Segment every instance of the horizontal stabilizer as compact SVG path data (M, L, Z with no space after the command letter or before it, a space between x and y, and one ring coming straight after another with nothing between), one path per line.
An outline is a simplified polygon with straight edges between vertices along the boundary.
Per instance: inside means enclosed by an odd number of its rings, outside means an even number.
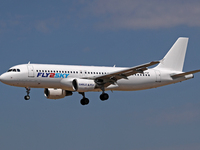
M172 75L170 76L173 78L177 78L182 77L186 75L193 74L199 72L200 72L200 70L193 70L195 71L191 71L183 73Z

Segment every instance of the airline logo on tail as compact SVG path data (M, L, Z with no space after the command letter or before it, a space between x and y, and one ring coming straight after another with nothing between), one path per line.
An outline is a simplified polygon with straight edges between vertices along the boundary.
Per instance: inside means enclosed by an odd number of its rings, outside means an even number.
M69 74L63 73L43 73L39 72L37 75L37 77L43 77L56 78L66 78L70 75Z

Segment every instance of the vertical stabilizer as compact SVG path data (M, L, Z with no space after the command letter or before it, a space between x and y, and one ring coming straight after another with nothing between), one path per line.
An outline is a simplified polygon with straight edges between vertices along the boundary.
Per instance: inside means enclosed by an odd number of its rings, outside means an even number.
M188 38L185 37L181 37L177 39L177 40L165 56L161 61L156 68L159 69L165 69L178 71L182 71L184 63L186 51L188 42Z

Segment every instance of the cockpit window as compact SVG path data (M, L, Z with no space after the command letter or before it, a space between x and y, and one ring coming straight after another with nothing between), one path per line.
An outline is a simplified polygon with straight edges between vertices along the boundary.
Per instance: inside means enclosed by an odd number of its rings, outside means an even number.
M6 72L20 72L20 69L10 69Z

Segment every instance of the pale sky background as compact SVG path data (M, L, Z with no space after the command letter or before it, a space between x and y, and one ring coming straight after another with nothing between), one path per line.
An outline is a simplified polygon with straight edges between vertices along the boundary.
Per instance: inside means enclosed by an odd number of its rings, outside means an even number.
M22 0L15 1L11 0L0 0L0 70L1 74L14 65L31 62L38 63L89 65L130 67L156 60L161 60L179 36L190 37L184 71L200 69L200 0L170 0L166 1L156 0L80 0L73 1L69 0L36 0L32 1ZM83 106L79 103L82 96L77 93L60 100L49 100L44 97L42 89L31 89L30 100L26 102L23 98L26 93L24 88L13 87L0 83L0 150L7 150L112 150L200 150L200 74L195 74L195 79L159 88L142 91L124 92L107 92L110 96L108 101L102 102L99 98L100 92L90 92L85 94L90 100L89 106Z

